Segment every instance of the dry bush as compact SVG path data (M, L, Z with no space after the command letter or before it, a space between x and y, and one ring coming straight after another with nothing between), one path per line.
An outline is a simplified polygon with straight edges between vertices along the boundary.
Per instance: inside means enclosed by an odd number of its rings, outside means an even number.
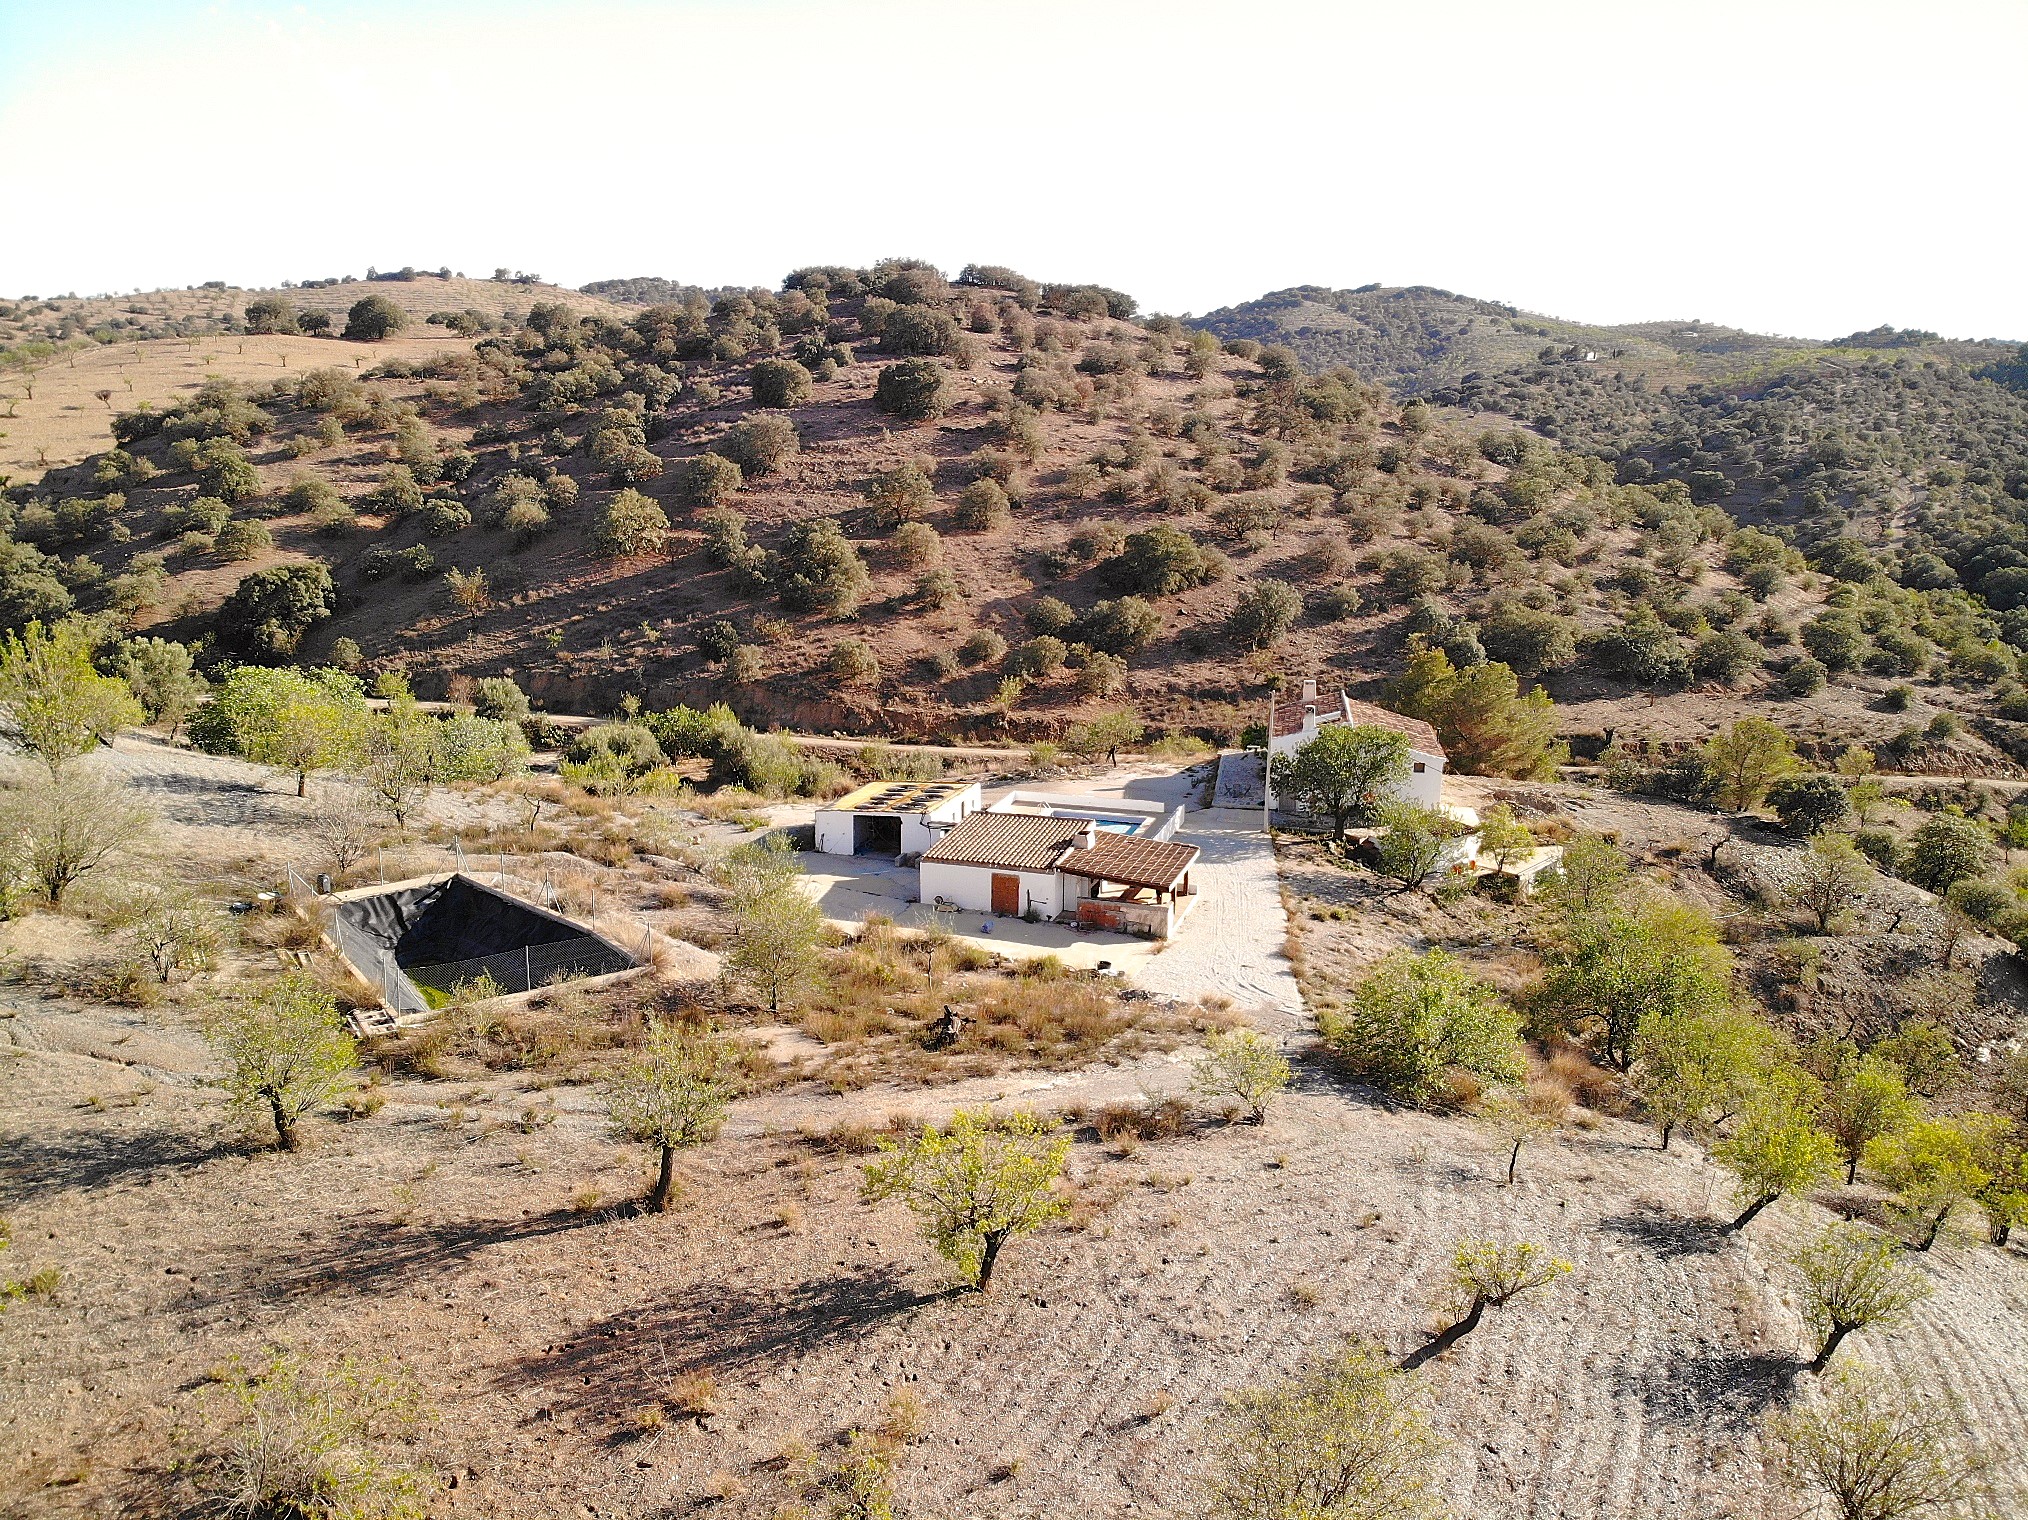
M1100 1138L1109 1142L1132 1141L1153 1141L1173 1138L1186 1132L1191 1126L1191 1109L1182 1098L1146 1096L1139 1100L1104 1105L1092 1115L1092 1124Z
M1631 1100L1624 1083L1617 1075L1599 1066L1579 1047L1564 1044L1550 1052L1544 1077L1560 1086L1578 1103L1597 1112L1622 1116L1630 1110Z
M718 1406L718 1386L715 1376L709 1370L697 1369L679 1376L671 1386L668 1402L682 1412L693 1415L708 1415L715 1412Z

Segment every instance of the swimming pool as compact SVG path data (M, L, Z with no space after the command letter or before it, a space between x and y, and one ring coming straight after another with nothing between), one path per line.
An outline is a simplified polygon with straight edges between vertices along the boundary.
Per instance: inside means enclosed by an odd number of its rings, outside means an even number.
M1128 835L1135 833L1148 820L1140 819L1110 818L1098 818L1093 820L1099 830Z

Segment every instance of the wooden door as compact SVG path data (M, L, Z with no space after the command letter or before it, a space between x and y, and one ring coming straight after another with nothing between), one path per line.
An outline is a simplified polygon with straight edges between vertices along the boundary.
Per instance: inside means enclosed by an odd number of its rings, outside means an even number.
M992 877L991 886L992 913L1002 916L1018 916L1020 911L1020 880L1019 876L995 873Z

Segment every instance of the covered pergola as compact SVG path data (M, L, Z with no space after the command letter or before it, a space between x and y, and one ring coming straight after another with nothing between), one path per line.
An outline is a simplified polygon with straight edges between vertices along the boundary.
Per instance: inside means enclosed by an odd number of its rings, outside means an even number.
M1141 928L1166 939L1176 920L1178 902L1193 895L1188 873L1201 851L1194 845L1121 836L1103 839L1088 848L1072 849L1059 866L1061 873L1090 882L1090 895L1079 898L1076 914L1080 923L1107 928ZM1107 886L1120 889L1108 897Z

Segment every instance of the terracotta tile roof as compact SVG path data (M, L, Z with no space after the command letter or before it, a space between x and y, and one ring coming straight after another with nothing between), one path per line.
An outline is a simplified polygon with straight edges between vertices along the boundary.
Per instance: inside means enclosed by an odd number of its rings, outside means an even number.
M1074 846L1083 825L1081 820L1031 814L981 812L972 814L950 829L922 857L923 863L944 863L995 867L1006 870L1047 871L1055 869Z
M1445 754L1434 727L1425 721L1398 714L1374 704L1350 698L1340 690L1319 694L1313 703L1300 699L1275 704L1273 715L1275 737L1284 737L1302 731L1306 709L1314 706L1320 725L1338 722L1379 727L1402 733L1416 750L1440 757Z
M1064 873L1126 885L1161 890L1173 888L1200 854L1198 846L1111 835L1089 849L1073 849L1060 867Z

